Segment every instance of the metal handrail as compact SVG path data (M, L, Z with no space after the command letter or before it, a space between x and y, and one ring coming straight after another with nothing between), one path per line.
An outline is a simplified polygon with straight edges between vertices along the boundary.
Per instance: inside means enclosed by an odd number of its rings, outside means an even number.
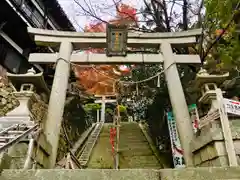
M4 151L9 148L15 144L17 144L19 142L33 131L37 129L38 127L38 125L36 125L32 127L20 135L15 138L11 141L7 143L1 147L0 148L0 153Z
M91 134L88 139L87 138L86 144L83 148L82 152L79 158L79 160L82 166L86 166L87 162L88 162L93 149L98 138L104 123L104 121L100 121L100 123L98 124L96 124L95 128L91 133ZM85 157L85 153L87 153L87 157ZM93 135L94 134L97 136L93 137ZM92 142L88 142L90 141L92 140Z
M11 129L17 127L19 125L14 124L16 125L13 125L1 131L0 130L0 135L1 135L7 132Z

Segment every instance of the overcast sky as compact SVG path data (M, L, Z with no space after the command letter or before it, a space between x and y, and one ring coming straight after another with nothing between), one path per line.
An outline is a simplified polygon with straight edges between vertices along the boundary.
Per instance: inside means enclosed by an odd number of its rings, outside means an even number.
M68 16L70 20L71 20L78 31L81 31L81 28L84 28L85 24L91 22L91 18L89 17L83 16L81 12L82 11L80 7L73 1L75 0L58 0L60 4ZM99 17L103 18L105 20L109 20L114 18L115 9L113 5L113 0L85 0L90 6L91 3L91 7L95 10ZM121 2L129 5L138 9L140 9L143 5L143 1L141 0L121 0ZM87 9L86 5L83 0L78 0L81 4L81 5L86 7ZM113 8L108 8L111 7Z
M107 21L111 19L114 19L116 11L115 9L114 2L118 2L120 1L135 8L139 11L141 7L145 7L144 6L143 0L58 0L60 4L74 25L77 31L82 31L85 25L89 23L94 20L96 21L97 20L92 17L88 17L90 16L83 15L83 10L74 1L78 1L81 5L82 6L87 9L92 8L96 14L96 16ZM193 11L198 11L198 7L196 5L197 3L198 5L200 0L190 0L187 2L191 3L191 7ZM178 1L178 3L175 3L173 9L177 14L182 11L182 6L181 8L182 1ZM167 6L168 4L168 10L172 9L172 2L168 0ZM177 15L176 14L177 19L175 19L174 26L176 25L175 22L178 23L180 19L182 18ZM192 19L191 17L192 22L196 20L196 16L195 15ZM189 15L191 16L191 11L189 11Z

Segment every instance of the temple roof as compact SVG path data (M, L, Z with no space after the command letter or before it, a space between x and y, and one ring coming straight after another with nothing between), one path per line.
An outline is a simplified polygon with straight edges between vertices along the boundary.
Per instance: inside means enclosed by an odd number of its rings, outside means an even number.
M61 28L61 30L76 31L76 30L71 22L64 11L60 5L57 0L42 0L42 2L44 5L44 6L48 8L48 11L49 13Z

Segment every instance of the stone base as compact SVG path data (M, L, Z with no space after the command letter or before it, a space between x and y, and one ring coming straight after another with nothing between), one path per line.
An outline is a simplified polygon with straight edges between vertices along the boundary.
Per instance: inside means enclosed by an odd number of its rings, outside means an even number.
M222 131L220 123L220 121L215 121L202 128L200 136L194 138L192 142L193 151L194 157L194 162L195 166L203 167L207 167L211 166L216 167L225 167L229 166L229 164L225 145ZM232 132L232 137L233 137L236 154L238 158L238 164L240 164L240 158L239 160L240 152L240 127L238 121L240 120L232 120L234 121L230 121L230 124Z
M58 170L30 170L26 171L20 170L4 170L0 176L1 180L53 180L90 180L88 179L95 180L157 180L161 179L166 180L223 180L230 180L228 179L235 180L240 179L240 167L234 168L200 168L166 169L159 170L145 169L146 170L140 169L133 169L113 170L91 169L83 170L79 169L73 170L68 170L64 169Z

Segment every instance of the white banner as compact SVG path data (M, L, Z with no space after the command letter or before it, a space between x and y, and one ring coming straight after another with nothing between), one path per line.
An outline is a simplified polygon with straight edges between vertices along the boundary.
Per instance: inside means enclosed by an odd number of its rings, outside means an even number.
M168 112L167 115L168 125L170 136L172 152L174 167L176 168L185 167L185 165L183 155L183 150L181 146L180 140L178 134L176 124L176 122L173 116L173 114L172 112Z
M182 149L178 133L177 131L176 122L175 120L172 112L168 112L167 115L168 125L170 136L172 152L174 167L177 168L185 167L185 165L183 155L183 149ZM196 104L193 104L188 106L189 112L192 122L193 127L193 131L196 133L198 129L199 125L199 117Z
M229 113L236 115L239 115L240 117L240 102L238 101L233 100L224 98L223 101L225 108L226 112Z

